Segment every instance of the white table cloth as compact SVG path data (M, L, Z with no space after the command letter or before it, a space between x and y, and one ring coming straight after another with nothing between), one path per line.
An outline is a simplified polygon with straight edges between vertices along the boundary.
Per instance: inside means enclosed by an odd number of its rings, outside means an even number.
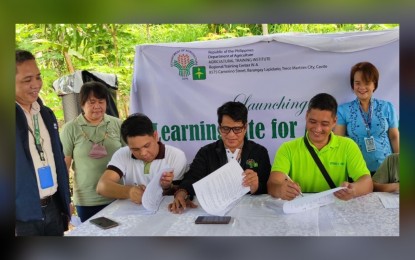
M154 214L147 213L142 206L135 204L128 200L116 200L93 217L105 216L119 222L119 226L110 229L104 230L86 221L65 235L70 236L399 236L399 208L390 209L384 207L376 192L346 202L336 199L334 203L301 213L291 214L284 214L282 208L284 201L265 195L245 195L237 205L226 214L232 217L230 224L208 224L202 225L193 223L198 215L208 215L200 206L195 209L187 209L183 214L173 214L167 210L167 205L173 200L172 196L164 197L158 211Z

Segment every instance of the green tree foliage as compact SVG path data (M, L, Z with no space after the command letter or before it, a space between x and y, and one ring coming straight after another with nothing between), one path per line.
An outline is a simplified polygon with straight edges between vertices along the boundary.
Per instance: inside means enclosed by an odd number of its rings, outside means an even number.
M59 121L63 124L63 111L61 103L61 98L57 96L52 86L53 81L76 70L97 71L107 73L116 73L119 85L117 105L122 119L128 115L128 106L136 45L157 43L203 41L258 35L263 35L262 24L16 24L16 48L29 50L36 55L44 83L41 93L42 99L54 110ZM355 31L380 30L388 29L398 26L397 24L267 24L269 34L294 32L311 33L329 33Z

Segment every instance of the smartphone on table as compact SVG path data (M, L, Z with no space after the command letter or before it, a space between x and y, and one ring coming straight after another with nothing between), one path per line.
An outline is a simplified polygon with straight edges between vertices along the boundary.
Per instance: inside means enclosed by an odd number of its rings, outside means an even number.
M227 224L230 222L231 218L231 216L198 216L195 221L195 224Z
M90 222L95 225L103 229L107 229L118 226L119 224L119 223L115 221L105 217L99 217L97 218L91 219Z

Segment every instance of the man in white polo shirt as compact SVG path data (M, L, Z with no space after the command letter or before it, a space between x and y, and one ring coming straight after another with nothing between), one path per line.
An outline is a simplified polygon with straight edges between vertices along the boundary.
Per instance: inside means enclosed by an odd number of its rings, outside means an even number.
M164 144L159 141L158 133L153 128L153 123L146 115L138 113L129 116L121 125L121 135L127 146L123 147L116 151L109 162L106 170L99 180L97 187L97 193L106 197L120 199L129 199L137 204L141 204L143 194L146 187L154 175L163 170L168 169L173 169L173 171L167 171L163 173L160 179L160 184L163 189L163 194L174 194L176 187L173 183L173 180L181 180L188 164L184 152L177 148Z

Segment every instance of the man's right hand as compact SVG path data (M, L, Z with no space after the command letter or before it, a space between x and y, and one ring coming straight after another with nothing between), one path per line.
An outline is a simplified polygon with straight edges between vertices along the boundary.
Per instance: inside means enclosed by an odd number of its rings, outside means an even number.
M281 172L273 171L270 175L267 183L268 195L269 193L272 197L279 198L285 200L291 200L301 194L301 189L298 183L293 182L290 177L286 174Z
M296 183L290 180L286 179L285 181L279 184L279 193L280 193L278 197L284 200L292 200L298 196L299 195L300 195L301 190L300 186Z
M146 187L143 185L140 185L136 186L131 186L131 187L129 191L129 197L131 201L137 204L141 204L142 202L142 197Z

